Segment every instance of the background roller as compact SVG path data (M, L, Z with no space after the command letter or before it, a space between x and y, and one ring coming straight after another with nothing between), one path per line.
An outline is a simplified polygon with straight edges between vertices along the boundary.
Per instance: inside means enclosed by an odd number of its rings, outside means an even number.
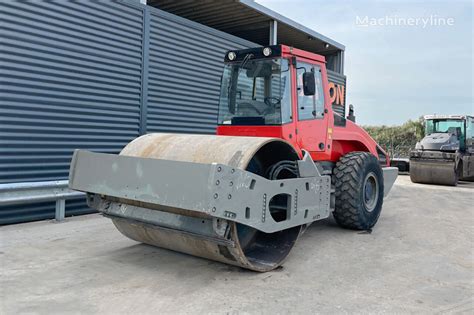
M474 178L474 117L467 115L424 115L425 123L425 132L426 136L417 143L414 150L410 151L409 168L411 181L417 183L448 185L453 186L457 185L458 180L469 180Z

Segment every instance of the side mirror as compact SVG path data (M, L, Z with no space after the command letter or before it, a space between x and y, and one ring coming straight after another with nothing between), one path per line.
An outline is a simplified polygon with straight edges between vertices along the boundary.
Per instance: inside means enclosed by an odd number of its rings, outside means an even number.
M309 95L315 95L315 80L314 73L312 72L307 72L303 73L303 87L304 95L308 96Z

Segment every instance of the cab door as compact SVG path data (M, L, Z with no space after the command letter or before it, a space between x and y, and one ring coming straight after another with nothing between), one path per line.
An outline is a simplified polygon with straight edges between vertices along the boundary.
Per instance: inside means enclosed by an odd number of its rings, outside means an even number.
M325 95L324 91L322 70L320 65L311 63L301 60L297 60L296 67L296 90L297 116L296 131L298 144L301 148L311 152L318 152L325 151L326 147L327 123L327 119L325 119ZM308 72L313 73L315 80L315 95L305 95L303 87L303 73Z

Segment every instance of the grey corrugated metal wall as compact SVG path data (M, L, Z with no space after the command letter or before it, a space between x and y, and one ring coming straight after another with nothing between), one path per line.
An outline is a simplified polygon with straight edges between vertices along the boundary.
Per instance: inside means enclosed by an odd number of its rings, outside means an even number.
M2 23L0 35L2 39L0 58L1 73L0 77L1 89L0 97L2 114L0 118L2 136L0 150L2 161L0 165L0 182L10 182L52 180L66 177L71 153L75 148L85 148L107 152L115 152L131 139L138 135L140 103L143 22L141 10L116 3L108 4L89 2L65 2L61 3L10 1L1 4Z
M158 132L214 133L217 120L217 115L220 86L224 55L227 50L254 46L258 45L160 10L151 10L150 44L147 127L147 132Z
M50 2L3 1L0 5L0 73L0 182L44 181L67 178L70 159L73 149L84 148L104 152L116 152L129 141L138 135L139 123L141 83L143 13L139 7L116 2L68 2L64 1ZM0 223L6 224L17 222L49 218L53 216L54 204L47 202L33 205L4 207L0 209ZM83 200L67 201L67 215L90 212Z
M141 132L163 131L209 133L213 132L216 121L218 93L224 50L251 46L249 42L153 8L142 6L136 1L112 1L50 2L42 1L28 2L12 1L0 3L0 153L0 183L51 180L67 178L70 159L73 149L84 148L102 152L115 153ZM52 202L25 206L0 207L0 224L51 218L55 212ZM67 202L66 215L80 214L89 211L82 200Z

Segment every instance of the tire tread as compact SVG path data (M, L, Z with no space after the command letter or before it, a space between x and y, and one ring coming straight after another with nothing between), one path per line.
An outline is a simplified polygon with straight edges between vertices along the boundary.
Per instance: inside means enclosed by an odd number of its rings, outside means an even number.
M373 226L367 226L367 222L361 218L361 213L360 206L362 202L359 184L363 180L361 177L364 173L364 167L368 160L374 159L378 162L375 156L367 152L352 152L343 156L336 164L333 174L333 184L335 188L335 196L336 202L333 214L336 221L342 227L351 229L362 230L371 228Z

